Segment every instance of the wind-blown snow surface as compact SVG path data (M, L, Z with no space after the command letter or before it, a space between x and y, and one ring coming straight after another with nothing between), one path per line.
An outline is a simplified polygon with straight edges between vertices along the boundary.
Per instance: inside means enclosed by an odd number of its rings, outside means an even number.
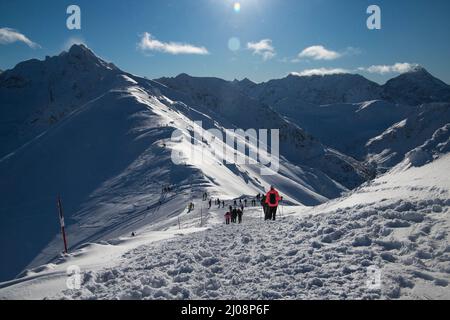
M189 234L192 229L182 230L183 234L171 240L151 243L139 246L140 240L123 238L115 244L93 245L53 264L29 272L28 277L0 285L0 297L8 299L16 297L70 299L436 299L450 299L450 248L448 240L450 229L449 213L450 207L449 179L441 173L450 171L450 156L446 155L425 166L394 170L342 198L311 209L294 207L280 208L281 220L274 222L261 221L259 208L247 210L243 225L224 226L221 221L223 212L214 209L208 215L207 230ZM64 289L66 266L81 264L83 272L80 291ZM380 268L382 281L380 287L368 286L370 267ZM152 232L147 230L138 236L150 242ZM106 252L115 252L110 259L95 246L104 246ZM187 222L187 228L192 228L191 219L186 215L181 225ZM90 265L85 261L98 261L94 268L83 268ZM133 248L125 252L124 248Z

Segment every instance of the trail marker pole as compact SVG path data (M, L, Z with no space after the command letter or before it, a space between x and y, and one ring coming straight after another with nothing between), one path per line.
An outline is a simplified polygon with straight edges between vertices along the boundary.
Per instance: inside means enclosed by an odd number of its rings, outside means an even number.
M64 253L66 254L68 253L67 244L67 240L65 230L65 223L64 218L62 205L60 196L58 196L57 203L59 214L60 223L61 227L61 232L64 244Z

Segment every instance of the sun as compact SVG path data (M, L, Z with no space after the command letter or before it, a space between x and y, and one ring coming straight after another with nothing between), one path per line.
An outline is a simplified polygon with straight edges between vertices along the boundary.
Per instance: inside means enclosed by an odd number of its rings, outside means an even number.
M233 6L235 12L238 13L241 11L241 3L239 2L235 2Z

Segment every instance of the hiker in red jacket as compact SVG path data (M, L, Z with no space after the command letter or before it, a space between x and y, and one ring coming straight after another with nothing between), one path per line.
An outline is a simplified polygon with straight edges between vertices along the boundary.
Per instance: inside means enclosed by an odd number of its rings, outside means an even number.
M266 212L265 220L276 220L276 214L279 203L283 198L279 195L278 191L277 191L272 185L270 190L266 195L266 200L265 200L268 207L267 214Z

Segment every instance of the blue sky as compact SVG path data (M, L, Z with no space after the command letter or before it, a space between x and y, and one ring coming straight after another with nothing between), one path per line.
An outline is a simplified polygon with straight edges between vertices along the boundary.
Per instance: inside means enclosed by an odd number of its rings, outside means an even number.
M450 83L450 43L449 39L450 21L450 0L426 0L344 0L165 0L92 1L16 0L12 1L0 0L0 69L8 69L23 60L58 54L72 42L83 42L97 54L129 72L152 78L177 75L182 72L197 76L215 76L230 80L247 77L258 82L284 77L291 72L303 73L332 72L358 72L371 79L382 83L416 63L422 65L445 82ZM66 8L72 4L79 5L81 9L82 29L74 32L66 28ZM372 4L378 4L382 11L382 30L370 30L366 27L367 7ZM240 2L240 11L234 10L235 2ZM12 33L14 37L4 38Z

